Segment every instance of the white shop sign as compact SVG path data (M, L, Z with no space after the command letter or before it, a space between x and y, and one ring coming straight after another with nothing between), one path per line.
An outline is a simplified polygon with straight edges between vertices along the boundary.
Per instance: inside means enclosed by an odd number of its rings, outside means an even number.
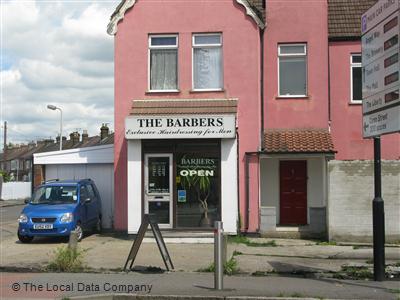
M180 115L178 116L130 116L125 119L125 137L128 139L161 139L198 138L235 138L236 134L236 120L235 115Z
M365 138L377 136L388 133L397 132L400 127L400 105L396 105L398 106L391 107L387 109L363 116L363 137Z
M380 59L376 60L367 66L363 67L363 75L362 86L363 98L366 98L383 91L389 89L397 87L399 84L399 53L397 48L387 53Z
M363 65L367 65L379 58L383 56L387 51L392 51L399 48L399 43L395 44L391 47L389 47L391 42L395 41L399 34L399 14L395 13L386 20L371 30L366 34L362 36L362 59Z
M400 0L379 0L376 4L371 7L367 12L362 15L361 22L361 33L364 34L368 31L374 27L379 23L384 20L394 12L399 9L400 5Z
M400 85L397 86L397 87L380 92L370 97L363 99L363 113L365 114L382 108L393 104L396 103L400 102L400 98L399 93L400 89Z

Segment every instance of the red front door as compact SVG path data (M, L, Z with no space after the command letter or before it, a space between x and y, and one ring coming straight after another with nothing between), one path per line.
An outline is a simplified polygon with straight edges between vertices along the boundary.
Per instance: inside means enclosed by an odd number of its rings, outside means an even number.
M280 161L280 224L293 225L302 225L307 224L307 165L306 161Z

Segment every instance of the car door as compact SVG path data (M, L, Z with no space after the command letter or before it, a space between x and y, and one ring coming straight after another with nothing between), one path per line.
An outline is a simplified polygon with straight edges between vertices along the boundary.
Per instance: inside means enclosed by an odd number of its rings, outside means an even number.
M84 184L80 186L79 194L80 193L79 198L80 196L81 214L81 221L83 226L86 227L88 226L89 220L89 214L88 216L89 208L89 202L87 202L87 200L89 197L88 190L87 192L86 184L85 186Z
M88 184L86 185L90 200L91 201L87 203L88 207L88 218L90 223L92 224L96 224L98 216L99 216L99 201L97 196L91 184Z

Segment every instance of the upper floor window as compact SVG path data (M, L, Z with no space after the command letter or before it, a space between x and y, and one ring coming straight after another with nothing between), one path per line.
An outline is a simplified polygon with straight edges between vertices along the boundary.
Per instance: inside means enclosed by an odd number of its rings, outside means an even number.
M278 47L278 65L279 79L278 81L279 97L302 97L307 96L307 49L306 44L280 44Z
M351 102L354 103L361 103L362 99L362 73L361 58L361 54L357 53L359 54L352 54L351 56L351 60L350 64L351 68L350 72L351 72L350 76L351 80Z
M223 74L222 51L222 34L213 33L211 34L194 34L192 38L193 48L193 90L223 90Z
M178 87L178 81L177 77L178 69L178 35L149 35L149 85L150 91L177 91Z

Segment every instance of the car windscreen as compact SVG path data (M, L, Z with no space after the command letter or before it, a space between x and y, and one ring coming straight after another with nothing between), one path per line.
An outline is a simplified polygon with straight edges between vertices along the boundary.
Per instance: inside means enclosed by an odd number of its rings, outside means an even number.
M34 193L32 197L31 204L56 204L69 203L73 203L77 202L77 186L42 186L37 189Z

